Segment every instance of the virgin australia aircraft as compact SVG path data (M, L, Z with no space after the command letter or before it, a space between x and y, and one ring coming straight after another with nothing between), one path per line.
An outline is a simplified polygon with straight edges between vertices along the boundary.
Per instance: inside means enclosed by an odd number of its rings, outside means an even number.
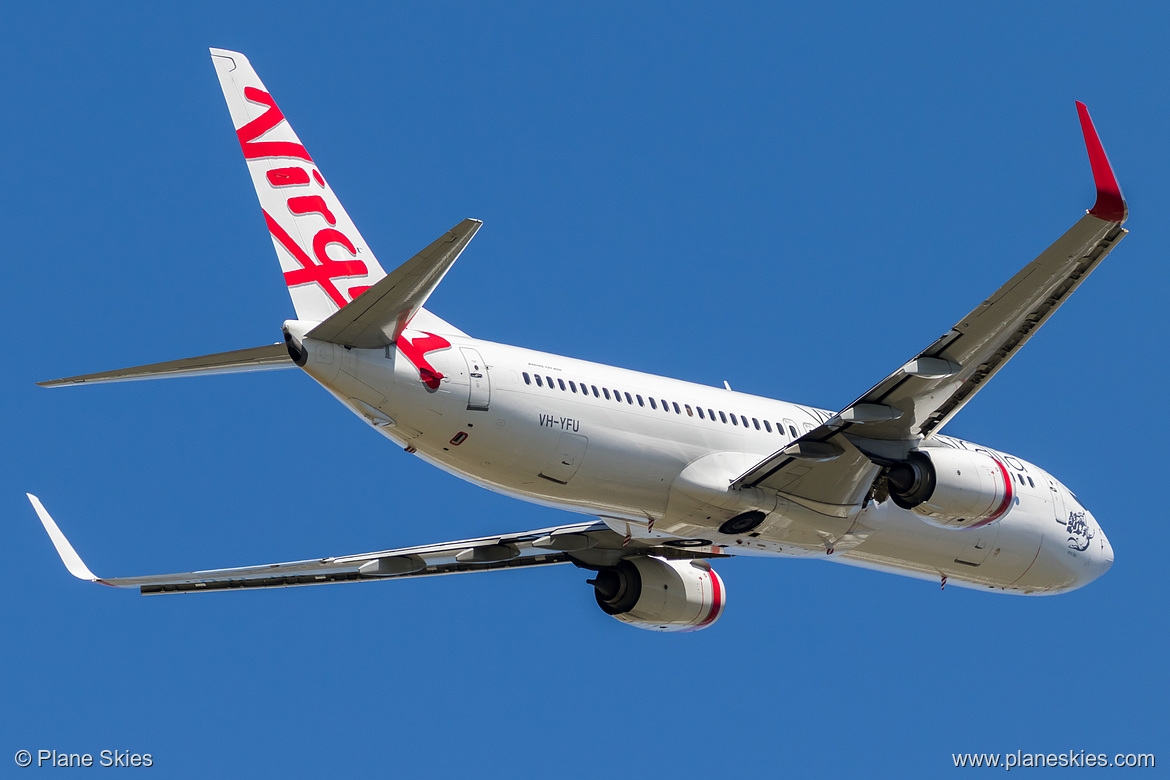
M1113 563L1113 550L1096 520L1061 483L1037 466L1000 451L941 435L941 429L1021 348L1125 235L1126 204L1086 108L1077 104L1097 191L1096 203L1066 233L933 343L838 413L475 339L423 308L429 296L482 225L467 218L387 275L244 55L212 48L213 60L298 318L283 323L284 343L40 383L57 386L299 367L366 423L406 451L464 479L516 498L589 516L584 522L480 538L304 561L198 572L109 579L92 575L36 497L28 496L70 573L82 579L161 594L383 580L569 563L592 572L596 600L602 611L636 627L662 631L696 630L713 624L723 612L727 592L711 563L732 555L816 558L1005 594L1055 594L1077 589L1101 576Z

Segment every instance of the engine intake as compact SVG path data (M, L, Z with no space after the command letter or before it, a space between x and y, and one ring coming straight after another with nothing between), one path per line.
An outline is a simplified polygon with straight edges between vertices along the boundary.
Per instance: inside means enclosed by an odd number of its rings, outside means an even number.
M595 578L587 582L594 586L597 602L601 609L618 620L636 627L654 631L677 632L700 630L713 624L722 614L726 601L726 591L721 579L706 562L699 560L670 560L648 556L622 559L618 565L600 570Z
M886 470L886 480L891 499L901 508L913 511L930 524L940 528L963 529L980 527L1000 519L1012 505L1014 494L1013 483L1004 464L988 453L953 449L933 448L913 451L908 460L894 464Z

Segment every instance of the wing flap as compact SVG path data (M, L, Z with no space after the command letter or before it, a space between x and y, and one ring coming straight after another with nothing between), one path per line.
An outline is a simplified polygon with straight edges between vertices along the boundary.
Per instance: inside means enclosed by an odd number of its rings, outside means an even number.
M880 469L868 456L860 451L846 438L822 427L808 433L735 480L732 487L752 486L773 490L811 510L833 517L847 517L854 506L861 503ZM835 454L830 457L810 459L801 452L802 445L826 443Z

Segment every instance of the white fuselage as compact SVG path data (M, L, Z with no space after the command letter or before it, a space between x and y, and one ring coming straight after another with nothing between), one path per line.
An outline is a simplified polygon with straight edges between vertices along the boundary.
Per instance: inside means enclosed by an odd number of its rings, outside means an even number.
M1067 489L1043 470L1012 456L996 452L1012 473L1016 498L1002 519L981 528L953 530L934 527L890 501L869 503L843 518L828 516L764 491L729 491L728 482L831 416L823 410L465 337L435 337L408 330L404 337L433 350L361 350L305 339L305 371L386 437L443 469L489 489L535 503L599 517L618 532L640 540L653 537L733 555L817 556L853 565L969 587L1024 594L1059 593L1082 586L1102 575L1112 563L1113 551L1098 524ZM767 520L745 536L719 534L722 522L747 508L767 511ZM956 439L937 435L928 446L985 449ZM299 339L307 328L295 321L285 325ZM441 381L419 370L421 365L442 375Z

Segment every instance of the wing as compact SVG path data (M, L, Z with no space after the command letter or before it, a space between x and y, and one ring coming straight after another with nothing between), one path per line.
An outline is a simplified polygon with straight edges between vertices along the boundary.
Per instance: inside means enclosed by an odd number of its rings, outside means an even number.
M592 568L614 565L625 556L651 553L668 557L728 557L720 554L692 548L682 551L637 540L627 540L599 521L564 525L518 533L318 559L225 569L121 578L100 578L90 571L36 496L27 495L69 572L77 578L118 588L139 588L142 594L184 593L329 584L440 575L570 563Z
M851 507L862 502L882 465L905 458L908 452L938 431L1014 356L1128 232L1121 225L1127 217L1126 203L1085 106L1077 103L1098 196L1093 208L1054 243L946 333L835 416L737 478L732 487L758 486L776 490L826 514L845 517Z

